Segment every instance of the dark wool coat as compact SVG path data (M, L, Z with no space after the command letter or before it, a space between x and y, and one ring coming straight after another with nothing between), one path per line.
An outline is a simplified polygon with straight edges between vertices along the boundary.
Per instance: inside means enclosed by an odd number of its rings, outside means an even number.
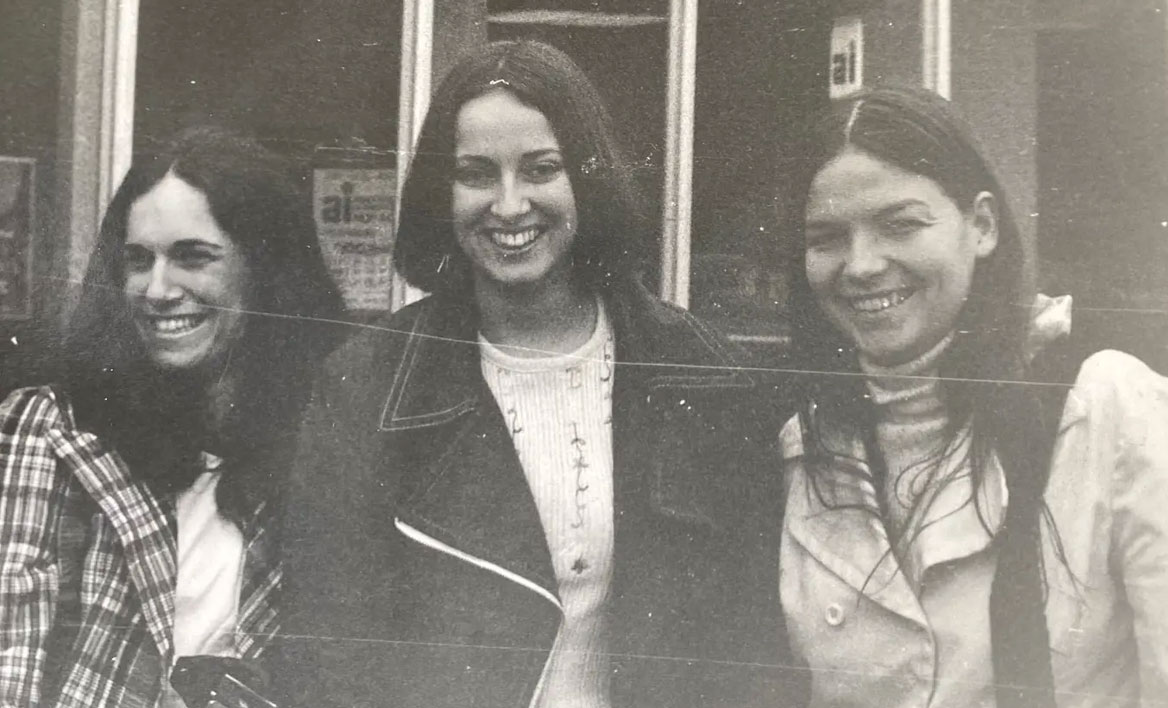
M334 353L316 387L299 438L284 518L287 618L275 680L291 706L527 707L558 630L557 585L539 516L503 418L481 374L475 309L468 297L431 296L371 326ZM786 662L786 641L777 594L781 491L778 457L770 446L780 423L792 410L782 382L763 383L756 373L740 369L723 341L690 314L658 302L635 283L613 286L605 300L615 335L617 361L613 394L614 568L609 608L613 706L781 706L794 703L799 682L775 667Z

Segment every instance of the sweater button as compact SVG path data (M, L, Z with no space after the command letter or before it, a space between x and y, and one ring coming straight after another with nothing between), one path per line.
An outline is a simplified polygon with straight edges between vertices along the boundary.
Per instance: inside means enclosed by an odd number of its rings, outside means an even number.
M834 627L843 624L845 618L843 608L837 603L833 603L828 605L825 611L825 620L829 625Z

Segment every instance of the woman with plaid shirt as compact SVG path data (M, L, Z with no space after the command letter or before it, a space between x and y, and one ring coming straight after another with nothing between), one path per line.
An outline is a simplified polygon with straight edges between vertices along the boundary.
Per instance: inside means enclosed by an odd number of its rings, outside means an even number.
M172 666L183 655L212 655L257 660L278 625L275 597L280 581L270 523L287 431L294 427L305 393L304 380L332 338L309 322L337 318L340 301L323 263L307 202L276 159L252 141L220 130L187 131L162 153L137 160L109 206L66 340L62 385L15 390L0 406L0 706L182 706L171 684Z

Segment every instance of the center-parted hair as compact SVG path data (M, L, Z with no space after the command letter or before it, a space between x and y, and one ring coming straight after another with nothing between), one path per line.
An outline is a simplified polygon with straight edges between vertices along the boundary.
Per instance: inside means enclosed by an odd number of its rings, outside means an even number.
M818 171L849 146L898 168L933 180L966 215L981 191L995 195L998 244L991 254L977 262L968 299L955 326L959 334L942 367L959 368L961 378L1000 379L1022 374L1032 295L1027 276L1025 255L1021 237L1004 192L970 129L946 100L924 89L881 88L868 90L835 105L810 129L796 195L789 262L793 304L791 311L801 357L807 365L820 370L859 370L854 357L839 355L850 353L851 343L826 320L815 304L806 276L804 235L801 227L810 185Z
M86 273L78 304L67 329L64 351L65 391L72 401L79 427L97 434L121 454L133 474L162 492L186 486L198 470L193 466L199 450L213 449L238 464L238 473L225 475L218 492L221 507L237 516L273 493L278 480L260 471L261 463L280 438L290 433L309 386L313 367L337 335L312 321L338 319L343 311L340 295L323 262L308 194L292 178L288 164L250 139L224 129L203 127L186 130L155 155L139 155L108 206ZM124 289L123 255L131 206L171 173L202 192L218 225L243 252L249 273L243 328L226 361L239 383L227 429L214 439L206 418L207 377L220 377L224 371L162 371L150 361L131 316Z
M1020 691L1003 682L998 691L999 705L1049 705L1050 663L1044 608L1045 576L1042 568L1041 527L1046 524L1057 544L1057 533L1043 499L1056 432L1033 385L1026 350L1033 296L1028 280L1023 244L1003 189L969 128L948 101L924 89L873 88L834 104L808 131L791 214L793 222L787 247L791 295L789 306L797 367L822 373L808 386L810 405L800 414L806 436L805 461L813 482L841 451L825 449L818 427L830 420L862 435L876 485L891 484L875 439L875 413L868 398L853 343L830 322L815 300L806 276L806 245L803 223L811 182L822 168L849 147L901 169L931 179L968 215L979 192L990 192L995 198L998 239L994 253L977 261L968 298L956 320L954 339L938 363L942 392L948 411L947 444L968 433L970 440L968 461L975 488L969 502L974 504L992 459L996 458L1005 475L1009 500L1004 525L995 538L998 560L990 607L995 672L1002 677L1019 677Z
M592 289L601 288L613 276L630 272L639 262L648 241L643 210L630 167L615 137L611 117L593 83L566 54L548 45L532 41L500 41L471 52L453 66L433 96L404 185L394 253L395 266L411 285L432 292L470 284L470 263L459 248L452 225L452 199L458 114L466 103L493 90L505 90L545 116L559 144L576 202L578 222L573 250L574 274Z

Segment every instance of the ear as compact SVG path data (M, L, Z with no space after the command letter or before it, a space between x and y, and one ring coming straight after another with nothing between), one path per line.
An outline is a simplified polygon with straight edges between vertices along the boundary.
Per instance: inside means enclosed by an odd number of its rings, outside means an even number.
M996 199L993 194L987 191L982 191L975 198L971 210L966 218L968 226L976 237L975 252L978 258L983 258L988 256L995 250L998 239L998 210Z

